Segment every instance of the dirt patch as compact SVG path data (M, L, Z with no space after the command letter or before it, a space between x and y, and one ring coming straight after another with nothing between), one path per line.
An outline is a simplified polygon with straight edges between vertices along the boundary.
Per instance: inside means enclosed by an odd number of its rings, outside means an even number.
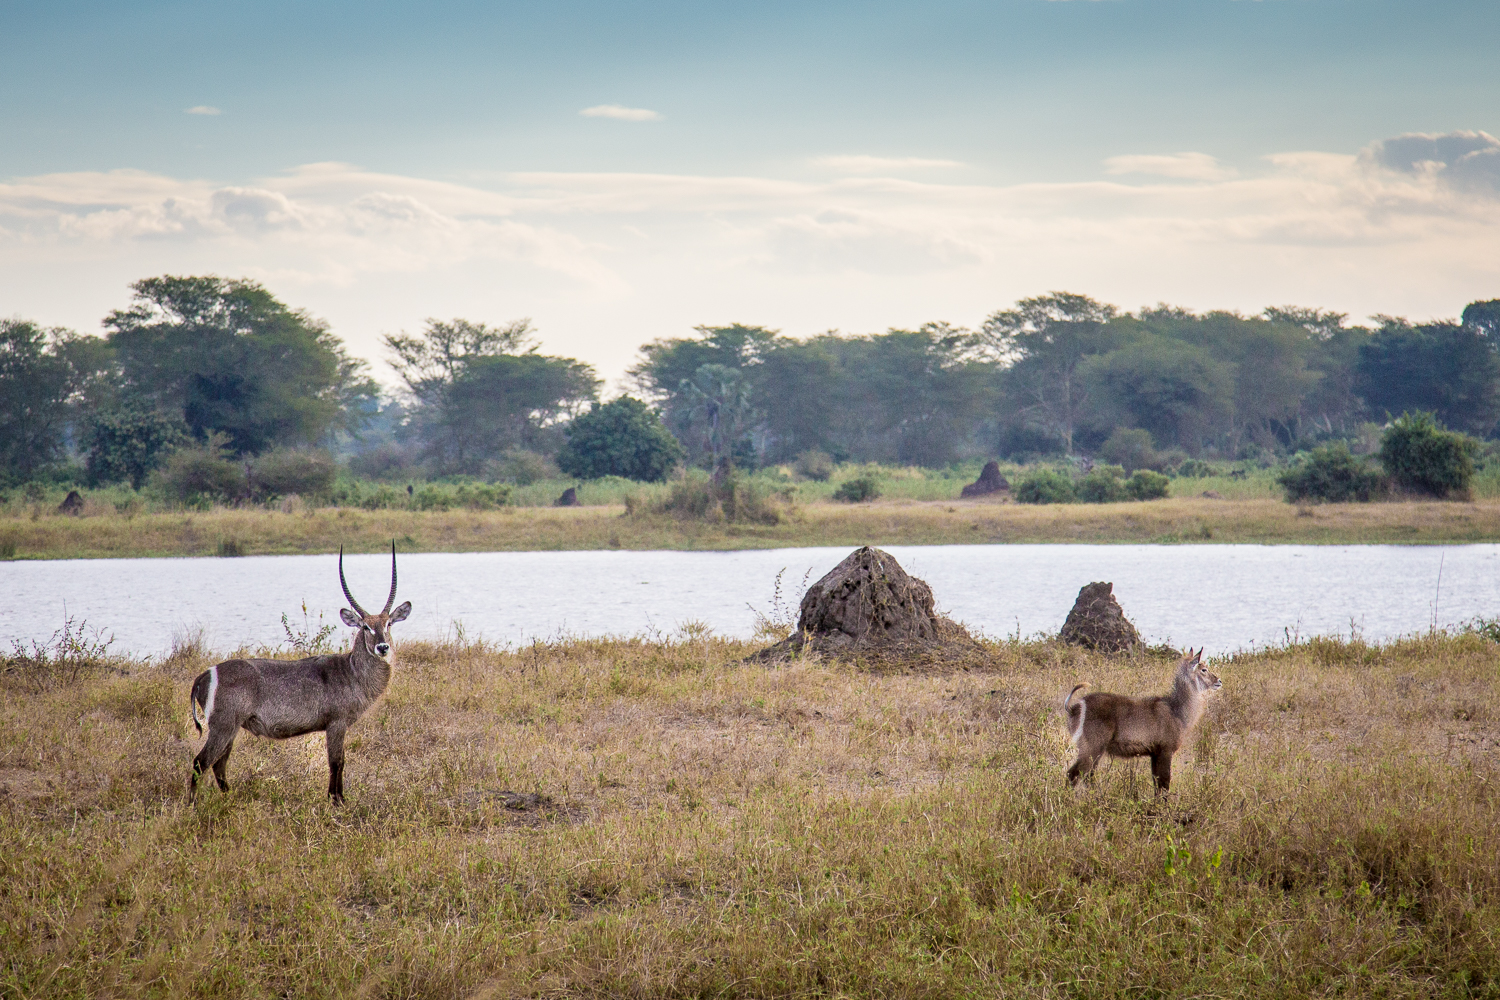
M1112 594L1112 582L1093 582L1082 587L1058 637L1064 642L1105 653L1125 652L1140 644L1140 636L1133 624L1126 618L1121 607Z
M558 803L548 795L533 792L523 793L506 790L479 789L464 794L459 801L470 808L494 807L498 817L513 825L536 827L558 823L567 824L580 822L587 816L583 810Z

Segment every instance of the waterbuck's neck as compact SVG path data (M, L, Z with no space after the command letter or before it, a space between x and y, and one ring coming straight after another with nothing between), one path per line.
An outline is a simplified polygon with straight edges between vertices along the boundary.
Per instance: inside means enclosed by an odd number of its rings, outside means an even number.
M1205 708L1206 692L1198 685L1190 672L1180 670L1175 677L1173 690L1167 698L1172 714L1180 721L1185 728L1191 728L1197 723Z
M351 651L347 655L350 672L356 684L370 702L381 696L388 684L391 674L391 661L394 657L394 650L384 658L377 655L370 646L375 642L373 637L363 631L356 635Z

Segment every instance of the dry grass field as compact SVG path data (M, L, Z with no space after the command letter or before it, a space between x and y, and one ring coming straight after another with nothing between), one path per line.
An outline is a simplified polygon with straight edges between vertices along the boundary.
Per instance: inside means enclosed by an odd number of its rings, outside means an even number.
M1162 690L1172 662L1103 658L1051 643L990 643L943 671L872 673L846 664L802 661L777 670L739 662L755 648L689 630L670 641L572 641L506 651L475 645L404 645L389 692L351 733L345 808L329 806L320 736L276 743L243 735L229 764L230 793L209 788L189 807L184 787L196 743L186 707L189 680L214 660L191 645L155 663L119 661L39 690L13 661L0 690L0 997L31 997L989 996L1500 997L1500 647L1479 635L1429 635L1379 647L1322 639L1214 663L1224 681L1192 746L1177 757L1172 793L1155 802L1144 762L1105 764L1094 788L1070 791L1058 701L1076 680L1131 694Z
M862 504L812 503L788 507L778 524L729 524L659 515L626 515L623 507L539 508L433 512L323 508L288 513L259 509L73 517L51 514L0 517L0 550L12 558L96 558L335 552L342 543L352 551L378 551L397 538L402 551L483 551L589 549L733 549L823 545L828 546L1003 543L1142 543L1219 542L1344 544L1485 542L1500 540L1500 501L1340 504L1300 507L1272 499L1217 500L1200 498L1171 498L1143 503L1026 506L982 500L939 501L896 500Z

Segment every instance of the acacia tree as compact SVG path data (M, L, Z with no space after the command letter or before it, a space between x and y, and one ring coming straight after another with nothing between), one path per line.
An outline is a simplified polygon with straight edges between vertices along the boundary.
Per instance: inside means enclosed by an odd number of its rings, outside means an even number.
M421 335L388 335L383 340L393 356L391 362L411 396L410 418L405 431L420 440L426 457L436 471L474 474L509 448L544 448L543 440L560 436L560 423L597 397L599 382L592 367L572 359L540 355L527 319L498 327L457 319L447 322L429 319Z
M313 444L349 422L358 402L377 393L362 361L351 358L325 323L284 305L257 282L209 276L165 276L134 282L132 306L111 312L103 321L122 373L121 393L152 408L180 415L194 436L203 441L215 430L226 435L228 449L236 455L255 454L279 445Z
M1119 313L1115 307L1075 293L1054 292L1047 295L1020 300L1013 308L994 312L981 326L980 341L994 359L1009 366L1006 381L1017 410L1026 423L1061 439L1068 454L1074 451L1074 436L1087 408L1090 387L1080 368L1089 357L1105 354L1118 345L1118 337L1108 324Z

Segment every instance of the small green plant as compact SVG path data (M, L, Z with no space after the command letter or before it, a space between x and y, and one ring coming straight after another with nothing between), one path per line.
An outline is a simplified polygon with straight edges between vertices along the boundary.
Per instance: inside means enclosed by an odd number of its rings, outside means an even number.
M1385 481L1379 472L1351 454L1345 444L1338 442L1317 447L1298 463L1278 474L1276 480L1284 489L1287 502L1315 501L1334 502L1367 502L1383 491Z
M1052 469L1040 469L1021 479L1017 484L1015 490L1016 502L1033 504L1073 503L1077 499L1072 481L1067 475Z
M220 538L217 544L216 556L228 558L240 557L245 554L243 545L236 538Z
M281 615L281 623L289 645L295 651L304 655L314 655L332 651L333 646L331 639L337 630L335 624L324 622L324 614L320 611L316 625L312 623L305 599L302 603L303 626L297 630L291 626L287 612Z
M0 561L6 561L13 560L17 554L17 542L12 538L0 538Z
M795 602L785 597L783 590L784 567L775 577L772 600L769 609L763 612L752 605L746 604L755 616L753 639L763 642L777 642L787 639L795 630L800 619L800 602ZM804 573L800 589L805 594L811 569Z
M213 432L201 446L181 448L172 453L154 474L170 499L188 507L203 507L212 502L229 502L240 498L245 494L246 480L243 467L227 457L228 436Z
M848 480L841 484L832 495L833 499L841 502L852 503L864 502L876 499L882 495L879 482L874 476L863 475Z
M1379 460L1395 486L1440 498L1467 495L1475 470L1475 459L1481 449L1479 443L1467 435L1443 428L1432 413L1406 413L1392 422L1382 437L1379 452Z
M736 523L779 524L782 518L783 505L789 498L789 490L778 489L758 478L744 476L727 464L714 476L695 470L683 470L673 480L665 497L648 504L631 497L627 497L627 515L645 512L671 515L683 519Z
M86 621L66 616L63 625L46 642L12 640L12 655L3 661L3 673L18 676L36 692L73 684L86 674L101 666L108 655L108 648L114 641L113 634L105 638L101 630L88 625Z

